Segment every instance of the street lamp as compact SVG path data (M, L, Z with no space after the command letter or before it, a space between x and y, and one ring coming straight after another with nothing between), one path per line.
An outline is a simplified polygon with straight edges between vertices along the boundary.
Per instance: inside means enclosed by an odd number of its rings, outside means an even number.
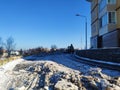
M77 14L75 15L78 16L85 18L85 49L87 49L87 17L83 15Z

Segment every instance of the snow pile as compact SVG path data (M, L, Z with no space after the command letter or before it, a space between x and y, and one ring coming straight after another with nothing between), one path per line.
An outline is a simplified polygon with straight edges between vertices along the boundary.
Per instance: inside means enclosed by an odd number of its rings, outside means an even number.
M55 89L58 90L67 90L65 89L70 90L78 90L78 87L70 82L64 81L66 80L60 80L62 81L57 81L59 82L55 85ZM64 87L61 87L62 86Z
M61 80L66 78L66 75L69 81L68 84L67 84L70 89L75 87L79 88L77 86L69 82L73 79L71 79L73 75L80 76L80 72L75 70L73 70L63 66L51 61L42 61L38 62L40 61L33 62L25 61L21 63L16 65L14 69L12 70L14 71L8 71L4 73L6 74L8 78L6 80L2 81L1 82L2 88L1 86L0 90L18 89L16 90L24 90L28 89L27 90L31 89L35 90L42 89L47 89L45 88L51 89L53 90L55 87L56 84L56 88L60 88L58 87L60 83L59 81L61 81ZM62 87L64 88L67 86ZM66 85L66 84L67 83L63 84ZM67 82L67 79L66 80ZM74 87L71 87L72 86Z
M76 62L72 59L71 60L69 55L52 55L54 56L49 56L43 57L42 56L43 60L36 61L36 59L32 61L28 61L21 59L10 62L2 67L0 67L4 69L0 69L0 90L120 90L120 77L119 73L114 76L115 77L102 73L103 69L98 67L91 67L91 66ZM40 56L35 58L39 58L40 60ZM116 71L112 71L113 74Z
M19 59L12 61L2 66L0 66L0 90L4 90L4 86L5 88L7 83L8 84L9 81L11 77L10 78L9 74L13 69L15 66L16 65L24 60L22 59Z
M2 69L3 67L4 71L8 70L12 70L14 67L14 66L23 61L23 59L18 59L13 61L12 61L6 64L1 67Z

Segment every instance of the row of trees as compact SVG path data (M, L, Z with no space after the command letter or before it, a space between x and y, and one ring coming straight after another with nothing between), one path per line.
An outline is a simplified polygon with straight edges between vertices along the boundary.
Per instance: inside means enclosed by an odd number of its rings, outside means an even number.
M49 51L49 49L48 48L38 47L36 48L34 48L22 51L22 55L25 56L37 54L44 53L48 53Z
M40 47L30 49L26 50L22 50L22 49L19 51L20 55L26 55L24 56L30 55L42 53L48 53L61 52L70 53L74 53L74 47L72 44L66 48L62 49L64 48L60 49L59 48L58 50L56 45L53 45L52 44L51 49ZM14 41L14 38L12 37L7 38L7 39L4 43L1 37L0 38L0 56L3 55L4 51L6 51L8 55L9 58L11 54L12 53L10 52L14 50L16 45Z
M58 50L56 45L51 45L51 49L45 48L41 46L40 47L32 48L27 50L21 51L23 52L23 56L33 55L34 54L38 54L42 53L42 54L55 52L56 51Z
M10 57L10 54L12 50L14 50L16 44L15 43L13 37L8 37L6 41L4 43L1 37L0 38L0 54L1 56L4 52L6 50L8 54L8 57Z
M57 46L56 45L52 45L51 48L51 49L46 48L42 47L39 47L30 49L23 51L21 49L21 52L23 52L23 56L33 55L38 54L48 54L61 53L74 53L75 49L74 51L74 46L72 44L66 48L57 48Z

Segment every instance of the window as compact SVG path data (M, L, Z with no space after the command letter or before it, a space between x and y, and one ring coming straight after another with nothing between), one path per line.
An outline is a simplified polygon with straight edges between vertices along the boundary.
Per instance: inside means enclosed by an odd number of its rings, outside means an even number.
M104 7L108 4L116 4L116 0L101 0L101 1L99 5L99 10L100 12L103 8L104 10Z
M108 0L108 4L116 4L116 0Z
M106 25L107 25L108 21L107 23L107 12L105 15L101 17L99 21L100 27L101 28Z
M108 19L109 23L111 23L115 24L116 22L116 12L108 12Z
M100 11L106 6L107 2L106 0L101 0L100 4L99 5L99 11Z
M116 12L115 11L113 12L108 12L99 19L99 24L100 28L104 27L106 25L112 23L112 24L116 24Z

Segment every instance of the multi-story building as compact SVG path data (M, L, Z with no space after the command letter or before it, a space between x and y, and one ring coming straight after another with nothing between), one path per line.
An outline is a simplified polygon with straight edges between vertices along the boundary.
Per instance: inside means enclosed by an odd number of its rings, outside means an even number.
M91 35L92 33L91 38L91 48L97 48L112 47L120 47L120 0L86 0L90 2L91 2Z

